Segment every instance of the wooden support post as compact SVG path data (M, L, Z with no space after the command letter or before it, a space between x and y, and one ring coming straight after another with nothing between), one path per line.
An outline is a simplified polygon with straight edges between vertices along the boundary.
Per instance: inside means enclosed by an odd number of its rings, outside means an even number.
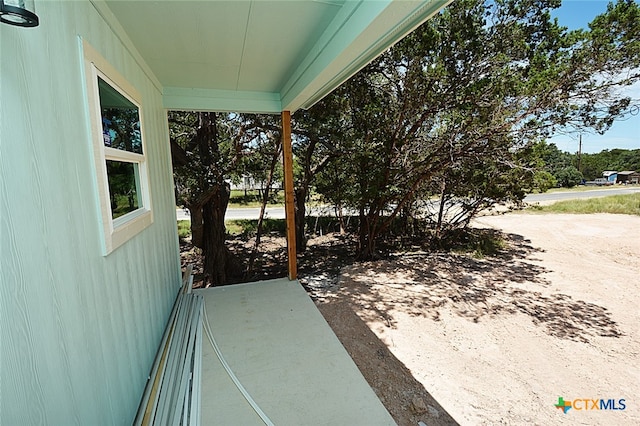
M296 255L296 234L295 205L293 189L293 151L291 148L291 111L282 111L282 160L284 168L284 206L285 216L287 220L287 256L289 260L289 280L295 280L298 276L298 269Z
M288 266L288 271L289 279L293 280L297 279L296 238L295 231L295 209L293 177L293 159L291 137L291 115L290 111L283 111L281 116L282 118L282 133L284 177L285 201L285 207L287 238Z

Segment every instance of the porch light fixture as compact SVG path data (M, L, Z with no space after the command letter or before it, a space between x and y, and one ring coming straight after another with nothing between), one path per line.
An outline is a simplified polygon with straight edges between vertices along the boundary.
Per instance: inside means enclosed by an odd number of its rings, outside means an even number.
M25 27L34 27L39 25L39 19L35 13L34 0L0 0L0 21L7 24Z

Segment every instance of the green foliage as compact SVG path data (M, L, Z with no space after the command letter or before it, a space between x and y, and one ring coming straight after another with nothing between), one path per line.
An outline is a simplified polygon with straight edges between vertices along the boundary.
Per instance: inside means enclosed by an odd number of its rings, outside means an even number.
M208 197L212 189L227 185L228 181L239 182L246 178L262 190L265 183L270 161L274 154L274 146L280 144L279 121L276 127L277 116L263 115L246 115L230 113L169 112L169 118L176 193L176 199L179 205L186 206L202 204L202 200ZM275 171L275 181L281 181L281 166Z
M244 235L244 229L242 225L235 220L230 220L225 222L225 227L226 231L229 236L240 236Z
M550 173L560 182L566 174L566 169L579 168L585 180L592 180L602 177L602 172L608 170L626 171L627 170L636 171L640 170L640 149L635 149L631 150L621 149L604 150L599 153L589 154L582 154L579 160L577 153L575 154L560 151L555 144L548 144L545 142L540 142L536 144L535 149L544 165L544 170Z
M256 235L258 225L258 221L254 219L239 219L233 220L226 221L227 230L229 234L240 236L243 238L250 238ZM267 218L263 220L263 232L267 234L274 233L280 236L284 236L286 232L286 223L284 219L269 219Z
M616 95L615 89L639 80L640 57L636 54L640 37L637 20L638 4L619 0L592 23L590 31L569 31L550 17L551 9L559 6L561 1L511 0L459 0L450 5L356 75L335 92L324 104L319 104L321 122L336 126L334 144L342 154L318 175L316 190L328 201L355 209L360 215L360 252L362 257L372 257L377 239L385 234L398 215L408 218L424 214L423 201L437 195L449 211L433 210L432 219L439 227L465 227L478 211L495 204L522 200L527 190L547 188L553 183L556 169L540 173L545 164L553 164L567 184L574 184L576 176L574 159L550 147L538 146L540 140L557 130L591 129L602 133L627 110L630 100Z
M571 188L577 185L581 182L583 178L582 174L576 168L572 166L568 166L559 170L555 176L559 185L563 187Z
M550 173L544 170L537 170L534 175L534 187L533 189L539 192L545 192L552 188L556 187L558 183L557 179Z
M245 191L239 190L231 190L231 193L229 203L229 208L247 208L251 207L255 208L261 206L263 196L262 191L254 190ZM268 202L269 205L284 205L284 195L283 191L272 190L270 192Z
M565 152L560 151L558 147L554 143L548 144L544 141L537 143L535 148L539 155L545 166L545 170L549 172L555 176L561 170L568 167L577 165L576 159L575 155Z
M182 220L177 222L178 234L179 238L183 239L189 237L191 234L191 222L186 220Z
M123 107L113 108L101 108L103 127L103 132L109 141L107 146L117 149L142 154L142 141L140 129L140 120L138 108L131 104L130 108ZM123 98L126 103L127 101Z
M112 215L114 219L133 211L140 207L140 202L136 180L135 164L131 163L107 160L106 165L108 180Z
M255 116L255 120L251 117L231 113L227 114L211 112L169 112L169 128L175 187L177 204L189 209L191 213L191 242L203 250L205 280L216 285L224 284L239 279L244 271L243 267L225 245L226 233L224 219L230 196L230 180L244 179L246 170L251 167L257 167L270 150L278 151L279 135L257 124L257 120L270 121L269 117ZM271 152L271 159L278 155ZM251 152L260 153L252 157Z
M456 0L309 110L296 112L292 122L298 236L304 228L304 202L314 189L324 202L358 213L359 255L364 259L375 255L377 241L385 237L394 238L400 232L417 233L415 223L435 223L437 241L463 231L477 213L496 204L519 203L528 191L543 191L557 184L574 185L580 180L577 158L541 141L558 130L605 132L614 120L627 113L632 100L618 95L616 90L640 80L640 7L633 1L618 0L591 23L589 30L569 31L551 18L551 10L560 6L560 0ZM278 152L279 120L273 116L216 115L215 120L218 135L216 148L207 153L207 161L191 163L175 177L179 200L192 205L208 195L206 191L230 179L236 181L249 175L260 182ZM187 158L202 158L202 151L194 144L196 131L178 127L171 134ZM638 154L614 153L620 164L608 158L606 169L640 169ZM603 165L584 154L580 166L588 179ZM231 224L244 235L252 235L251 222Z
M464 253L470 253L476 258L483 258L489 256L496 256L505 250L507 244L501 233L495 230L485 229L457 229L450 231L438 240L439 248L456 251Z
M593 154L583 154L581 160L582 170L586 180L591 180L602 177L602 172L607 170L628 171L626 170L636 171L640 171L640 149L629 150L619 149L613 149L611 150L605 150L599 153Z
M282 182L283 176L283 167L281 161L277 161L281 153L281 124L279 115L260 115L240 114L235 116L243 123L236 138L242 145L237 165L230 170L230 178L238 183L242 180L248 180L254 184L252 189L265 190L273 158L276 158L272 180L274 182Z

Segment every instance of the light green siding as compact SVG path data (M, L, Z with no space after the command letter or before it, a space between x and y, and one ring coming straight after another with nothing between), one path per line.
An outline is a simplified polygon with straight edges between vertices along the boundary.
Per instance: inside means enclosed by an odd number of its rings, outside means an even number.
M91 3L83 1L35 2L41 25L31 29L0 25L0 335L0 425L52 424L131 424L180 281L178 248L166 116L162 103L161 88L122 37L117 37ZM154 221L152 225L107 256L102 255L100 223L79 37L87 41L142 94Z

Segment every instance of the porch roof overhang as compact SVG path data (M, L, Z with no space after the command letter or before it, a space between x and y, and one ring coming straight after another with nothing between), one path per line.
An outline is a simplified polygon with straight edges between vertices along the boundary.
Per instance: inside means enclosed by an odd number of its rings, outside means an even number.
M275 113L309 108L333 90L377 56L446 5L452 0L263 0L210 1L92 0L97 9L114 23L117 31L124 33L162 90L164 106L168 109Z

